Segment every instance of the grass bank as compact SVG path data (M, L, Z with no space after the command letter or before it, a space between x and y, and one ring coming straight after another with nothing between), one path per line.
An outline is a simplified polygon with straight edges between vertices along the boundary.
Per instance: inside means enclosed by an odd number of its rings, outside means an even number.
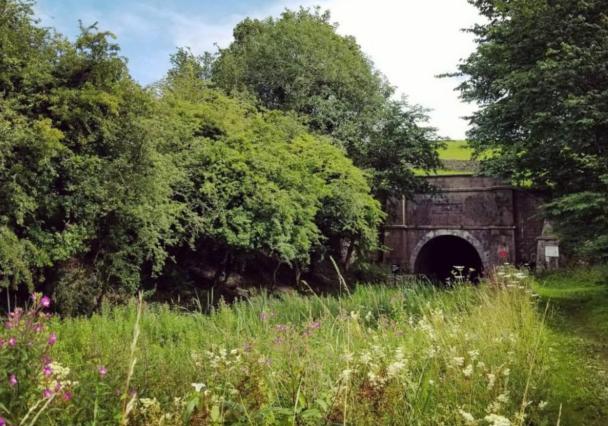
M551 313L548 318L549 334L553 365L558 373L552 376L551 391L555 400L559 400L563 405L563 424L580 425L605 425L608 418L608 267L580 268L541 276L534 286L535 291L551 306Z
M290 295L277 298L262 294L246 302L220 307L210 315L183 312L164 306L146 305L138 322L136 305L108 309L90 318L55 320L48 327L57 333L57 343L52 347L53 372L72 388L68 399L58 397L40 413L39 424L116 424L128 419L131 424L147 425L210 424L417 424L556 424L559 405L549 400L550 348L542 313L525 279L513 283L487 284L478 287L464 286L445 292L414 282L401 286L358 286L352 294L340 298ZM35 404L40 397L34 392L28 404ZM134 331L138 334L136 345L132 346Z

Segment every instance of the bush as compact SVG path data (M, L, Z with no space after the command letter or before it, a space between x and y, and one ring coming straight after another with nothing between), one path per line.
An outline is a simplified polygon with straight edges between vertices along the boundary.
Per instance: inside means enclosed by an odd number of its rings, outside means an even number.
M72 266L60 268L59 276L53 292L53 300L56 302L58 311L62 314L70 316L81 315L90 315L97 307L102 294L102 286L98 281L95 274L81 266Z

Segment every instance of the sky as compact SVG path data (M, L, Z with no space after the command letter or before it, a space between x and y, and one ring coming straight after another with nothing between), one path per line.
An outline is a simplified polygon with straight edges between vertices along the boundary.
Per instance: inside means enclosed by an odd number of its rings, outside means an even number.
M454 89L458 84L458 79L437 79L437 75L455 70L459 61L475 50L472 35L460 31L481 20L474 8L465 0L132 0L38 0L35 10L43 25L55 27L58 31L72 38L78 33L80 19L86 26L97 22L99 29L112 31L116 35L124 56L128 59L131 75L144 86L161 79L169 68L169 55L179 47L190 47L195 54L216 50L216 46L225 47L231 43L233 26L246 17L259 18L278 15L286 8L308 7L318 5L332 12L332 21L338 23L338 33L354 35L364 51L401 94L408 96L411 103L419 104L431 110L429 124L437 128L440 136L453 139L464 139L468 123L462 118L474 111L474 106L462 103Z

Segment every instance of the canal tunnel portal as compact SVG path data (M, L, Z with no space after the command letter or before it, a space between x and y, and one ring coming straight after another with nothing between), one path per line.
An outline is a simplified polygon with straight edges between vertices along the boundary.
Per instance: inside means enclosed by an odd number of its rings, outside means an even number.
M384 242L388 249L384 256L385 262L398 266L400 270L441 280L449 276L454 266L463 266L477 274L485 273L501 263L527 264L534 265L537 255L537 241L542 234L544 220L540 208L542 200L540 195L531 191L515 188L497 179L488 177L458 175L454 176L428 177L429 181L437 190L433 193L416 194L411 200L393 200L389 206L389 216L385 231Z

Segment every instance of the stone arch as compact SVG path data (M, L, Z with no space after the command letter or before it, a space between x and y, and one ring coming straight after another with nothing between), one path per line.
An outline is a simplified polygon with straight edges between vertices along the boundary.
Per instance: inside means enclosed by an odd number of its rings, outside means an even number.
M482 266L484 270L487 270L490 264L489 261L488 254L484 249L480 241L471 234L470 232L462 230L435 230L429 232L420 239L411 253L409 263L410 271L414 272L416 268L416 263L421 251L425 245L436 238L444 236L451 236L460 238L468 243L476 250L478 255L481 260Z

